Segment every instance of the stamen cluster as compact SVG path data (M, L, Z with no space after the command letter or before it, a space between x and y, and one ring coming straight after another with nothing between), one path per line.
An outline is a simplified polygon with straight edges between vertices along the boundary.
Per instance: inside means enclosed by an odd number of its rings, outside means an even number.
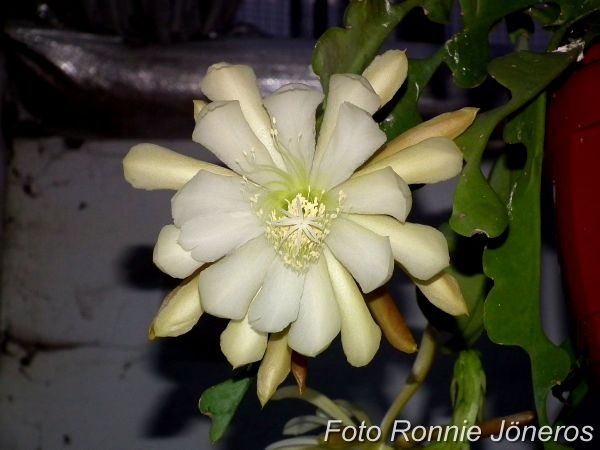
M273 246L285 265L298 272L304 273L310 265L316 262L320 257L324 240L328 236L330 223L339 216L340 206L329 212L325 203L319 200L317 196L307 198L302 194L298 193L292 200L286 200L287 208L280 208L272 210L266 221L266 235L268 240Z

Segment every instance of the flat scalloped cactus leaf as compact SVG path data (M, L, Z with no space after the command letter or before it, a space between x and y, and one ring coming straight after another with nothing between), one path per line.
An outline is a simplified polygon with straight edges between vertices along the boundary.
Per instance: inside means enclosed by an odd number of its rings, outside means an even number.
M444 59L447 65L452 71L455 81L458 86L469 88L481 84L487 77L487 66L489 59L489 50L488 35L492 27L506 15L534 5L539 2L535 0L505 0L499 1L477 0L460 0L464 28L446 43Z
M548 48L556 48L564 41L568 31L572 29L576 23L594 13L600 12L600 0L581 0L577 1L567 0L556 0L552 1L559 6L560 11L554 20L544 22L544 18L540 17L540 21L549 28L555 28L554 32ZM597 25L590 27L588 22L587 33L584 33L586 41L590 42L598 36L598 32ZM538 17L542 14L537 14Z
M600 0L580 0L576 1L570 0L554 0L550 3L556 3L560 8L560 13L554 22L548 25L553 25L568 26L585 17L592 13L600 10Z
M501 2L486 2L479 0L461 0L461 7L465 28L446 42L445 46L429 58L417 60L409 58L409 68L405 91L391 113L382 124L382 128L390 139L422 121L418 108L418 99L443 59L452 71L457 84L464 87L474 87L486 79L488 72L489 49L487 44L489 32L493 25L507 15L535 5L540 5L540 1L524 0L505 0ZM571 24L600 8L600 0L584 0L581 5L573 5L571 0L557 0L556 15L561 15L556 21L557 26L566 22ZM500 206L489 191L484 190L481 195L483 202L489 197L494 204L490 205L492 212ZM471 177L477 179L481 185L485 182L483 175L479 174L477 168L473 167ZM436 0L423 1L422 7L427 11L428 3L437 3ZM445 6L441 7L437 12L449 13ZM499 218L498 228L505 226L505 222ZM539 8L536 18L543 14L544 10ZM434 16L429 16L432 21Z
M505 105L478 115L476 119L469 129L455 140L462 151L466 162L455 193L453 212L450 223L453 230L464 236L471 236L477 233L483 233L490 237L497 237L504 231L508 223L508 215L505 205L489 185L480 169L482 156L492 132L503 119L516 111L537 95L553 80L575 61L581 49L575 46L571 51L546 53L539 54L523 51L510 54L492 61L488 69L491 76L511 91L511 99Z
M570 368L570 358L565 350L551 342L545 335L541 320L540 292L541 272L541 226L540 193L544 138L545 108L545 96L540 96L505 127L505 140L511 144L521 143L527 148L527 160L523 169L516 172L501 166L496 168L490 182L500 191L509 211L509 223L506 235L491 244L484 252L484 272L495 282L484 305L484 324L491 340L499 344L520 346L530 355L535 402L540 423L545 426L549 423L546 412L546 399L552 388L566 377Z
M453 73L454 79L457 85L468 88L481 84L487 77L487 65L490 53L488 39L488 35L493 26L509 14L522 10L539 6L544 3L537 0L504 0L500 1L478 0L461 0L460 2L463 19L463 29L449 40L445 46L446 53L444 59L446 63ZM561 9L556 21L550 25L560 25L565 30L579 20L595 12L600 10L600 0L584 0L580 1L566 0L553 0L548 4L557 4ZM539 10L537 17L543 16L543 12Z

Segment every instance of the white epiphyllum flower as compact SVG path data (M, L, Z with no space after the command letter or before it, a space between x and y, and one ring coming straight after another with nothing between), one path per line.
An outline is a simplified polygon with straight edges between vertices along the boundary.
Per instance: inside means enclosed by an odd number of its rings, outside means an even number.
M394 51L381 58L365 71L365 77L349 74L332 75L320 132L316 133L316 113L324 94L304 84L290 84L262 100L252 68L241 65L218 64L210 67L200 87L211 103L196 102L194 140L215 154L229 169L185 157L149 143L134 147L124 160L125 176L135 187L150 189L178 189L172 200L173 225L166 226L159 236L154 255L155 265L171 276L197 281L199 297L186 296L185 308L191 312L190 321L197 320L201 311L231 320L221 339L222 351L235 367L262 359L269 333L285 332L290 349L311 357L322 352L341 331L344 352L352 366L367 365L379 347L381 332L370 313L360 292L367 293L386 283L392 275L394 260L428 292L435 292L436 305L452 305L446 309L453 313L465 312L463 298L447 299L441 297L455 290L430 288L428 283L437 283L450 260L444 235L432 227L404 222L411 208L411 193L407 184L437 181L457 175L462 166L462 155L449 137L435 137L427 130L406 149L389 150L385 158L371 158L387 139L371 116L396 92L406 75L405 53ZM189 323L179 313L176 326L168 324L173 310L167 304L159 311L170 316L155 319L151 333L156 336L171 335L189 330ZM385 63L391 61L392 73Z

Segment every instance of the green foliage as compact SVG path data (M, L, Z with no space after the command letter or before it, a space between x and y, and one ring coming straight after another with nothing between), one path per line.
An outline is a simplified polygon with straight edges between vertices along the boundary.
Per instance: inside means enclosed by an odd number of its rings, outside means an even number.
M230 423L246 393L254 380L254 376L237 380L230 379L206 390L202 395L199 401L199 408L201 413L209 416L212 420L212 424L208 435L213 443L221 439Z
M450 226L458 233L465 236L471 236L477 233L483 233L490 237L497 237L504 231L508 223L508 215L505 205L490 187L481 170L481 159L491 134L502 120L520 108L537 95L553 80L558 76L576 59L580 52L580 48L575 48L569 52L537 54L523 51L510 54L492 61L489 66L489 73L497 82L510 90L512 98L506 104L496 109L479 114L475 121L468 130L456 139L456 143L463 152L466 164L456 190L452 216Z
M314 50L312 64L314 72L318 75L324 92L328 92L329 78L333 73L362 73L378 52L385 40L410 10L421 5L429 18L437 22L448 23L452 0L409 0L393 5L387 0L352 0L346 11L344 19L345 28L329 28L319 39Z
M473 87L482 83L487 77L487 66L489 59L489 51L488 34L493 25L506 16L510 14L536 4L537 0L506 0L500 1L478 0L461 0L460 3L463 16L463 29L448 41L445 46L444 60L452 71L456 85L467 88Z
M496 343L520 346L530 355L535 400L539 421L543 426L549 423L546 413L546 399L553 387L566 378L570 368L570 358L566 351L550 342L544 332L541 321L540 300L541 265L541 233L540 192L543 152L545 113L545 98L542 94L505 127L505 139L508 144L522 144L527 150L527 161L521 170L512 169L505 164L497 166L491 181L502 195L509 213L508 228L505 235L496 241L492 241L484 253L484 271L495 282L485 304L484 322L490 339Z
M560 13L555 20L546 25L556 28L554 35L549 48L556 48L564 38L567 32L573 28L575 24L588 17L593 14L600 12L600 0L580 0L576 1L568 0L554 0L554 2L560 6ZM586 36L592 38L595 36Z

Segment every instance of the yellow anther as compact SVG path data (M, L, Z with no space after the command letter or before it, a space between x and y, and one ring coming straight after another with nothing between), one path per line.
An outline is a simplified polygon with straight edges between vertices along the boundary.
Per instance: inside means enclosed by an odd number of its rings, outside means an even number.
M301 194L297 194L292 200L287 200L287 209L280 208L272 211L266 221L267 237L285 264L289 267L299 272L305 272L311 264L316 262L320 256L324 240L329 233L329 227L332 220L338 215L337 211L329 212L325 204L316 197L311 201Z

